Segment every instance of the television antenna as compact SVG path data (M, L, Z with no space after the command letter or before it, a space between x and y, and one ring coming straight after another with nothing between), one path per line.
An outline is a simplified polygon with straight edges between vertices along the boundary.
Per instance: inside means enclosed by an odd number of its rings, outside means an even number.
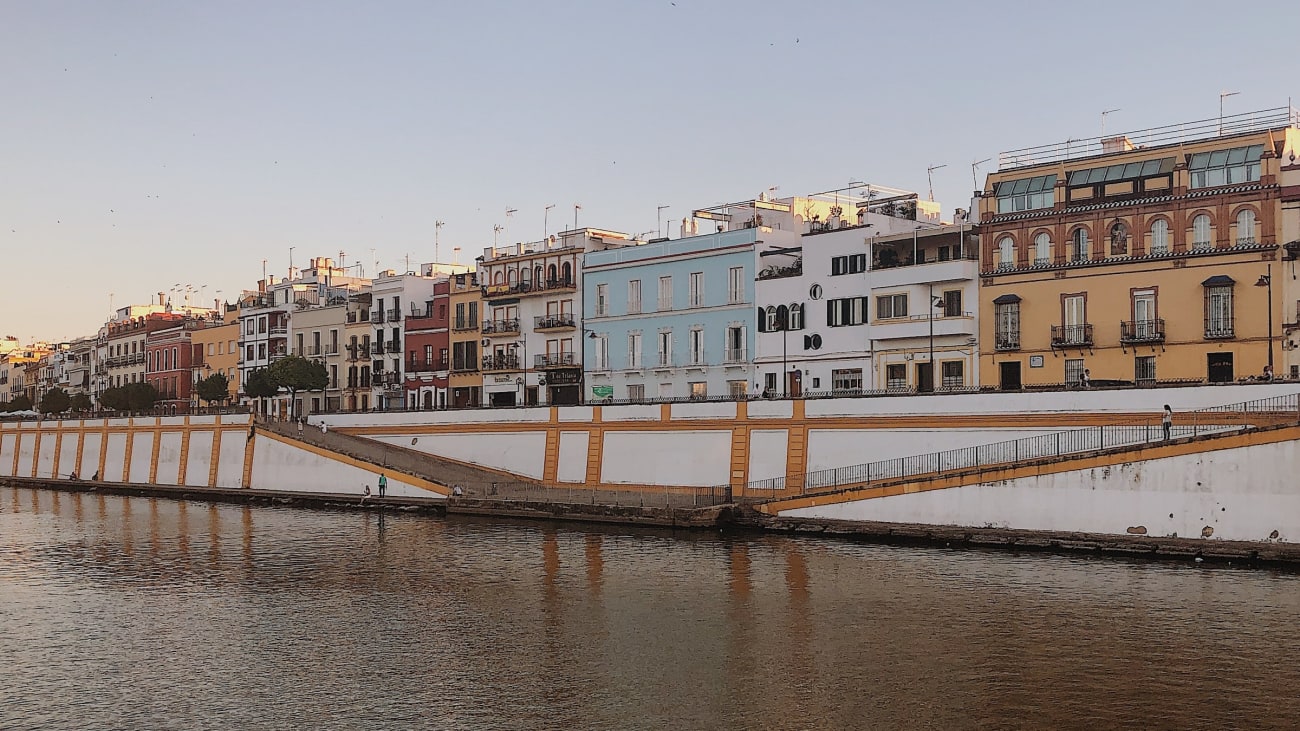
M976 190L982 189L978 182L977 173L978 167L985 163L990 162L993 158L988 158L980 161L973 161L971 165L973 185Z
M933 193L933 188L932 175L933 171L947 167L947 164L943 164L935 166L934 165L927 167L927 177L929 185L929 201L933 202L934 198Z
M435 244L434 261L436 262L440 261L439 254L439 236L441 228L446 224L440 220L435 220Z
M1123 110L1119 108L1116 108L1102 111L1100 116L1101 122L1101 136L1105 137L1106 131L1106 118L1109 114L1121 111Z
M494 234L494 248L498 245L499 241L499 234L504 228L501 224L497 224L493 226Z

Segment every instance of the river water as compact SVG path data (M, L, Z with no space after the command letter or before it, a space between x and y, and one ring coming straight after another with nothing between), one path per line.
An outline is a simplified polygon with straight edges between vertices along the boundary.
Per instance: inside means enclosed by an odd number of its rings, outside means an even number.
M914 729L1295 728L1300 725L1300 576L1266 571L1005 553L893 547L761 535L727 536L276 508L255 508L0 488L0 729Z

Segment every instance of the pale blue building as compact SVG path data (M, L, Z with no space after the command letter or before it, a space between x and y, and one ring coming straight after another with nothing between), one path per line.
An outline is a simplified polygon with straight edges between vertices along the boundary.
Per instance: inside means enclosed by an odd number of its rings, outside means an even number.
M643 245L588 253L583 264L584 332L584 378L587 400L651 400L663 398L703 398L745 394L754 390L752 361L756 315L754 300L755 244L774 234L766 228L749 228L671 240L657 240Z

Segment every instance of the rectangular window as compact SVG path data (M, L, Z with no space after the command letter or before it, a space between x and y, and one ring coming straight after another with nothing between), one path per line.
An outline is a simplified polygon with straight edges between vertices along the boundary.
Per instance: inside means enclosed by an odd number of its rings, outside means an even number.
M863 370L859 368L857 369L836 369L832 370L832 387L833 391L857 391L863 388Z
M835 276L839 275L860 273L866 271L866 253L832 257L831 264L831 274Z
M603 371L609 369L608 350L608 340L606 334L600 334L593 339L594 351L594 363L593 370Z
M598 284L596 288L595 316L604 316L607 314L608 300L608 284Z
M906 317L908 314L908 294L902 294L885 295L877 297L877 311L876 315L877 319L889 319Z
M1260 162L1263 150L1263 144L1192 154L1188 167L1192 189L1250 182L1257 182L1260 178Z
M1055 174L998 183L995 187L994 194L997 198L998 213L1008 213L1052 207L1054 203L1054 193L1056 178Z
M1016 350L1020 348L1019 327L1019 314L1020 306L1018 301L1009 303L995 304L995 346L997 350Z
M658 281L658 311L670 311L673 307L672 276L661 276Z
M891 390L903 389L907 388L907 371L906 364L890 364L886 366L886 387Z
M942 379L941 384L943 388L961 388L965 386L964 377L964 361L943 361L941 365Z
M258 333L267 333L267 318L264 316L258 318Z
M868 297L854 297L827 301L827 326L836 327L861 325L866 322L867 307Z
M672 331L664 331L658 333L658 365L661 367L669 367L673 364L672 355Z
M1156 380L1156 356L1135 356L1135 382L1140 383L1150 383Z
M963 315L962 304L962 290L948 290L943 293L943 300L942 304L944 317L959 317Z
M1084 369L1084 359L1065 359L1065 383L1075 385L1081 381Z
M704 305L704 281L702 272L691 272L688 280L689 294L689 306L694 307L700 307Z
M777 391L777 373L764 373L765 395L775 394Z
M633 369L637 369L642 367L642 334L638 332L628 334L628 368Z
M703 330L699 328L692 328L689 333L690 356L692 365L699 365L705 363L704 346L704 339Z
M736 398L745 397L748 392L748 382L745 380L732 380L727 382L729 396Z
M731 363L745 362L747 359L745 341L745 328L742 326L731 326L727 328L724 357L724 362Z
M644 384L629 384L627 387L627 398L631 401L643 401L645 398Z
M690 391L690 395L692 399L702 400L707 398L707 382L690 382L689 384Z
M1234 336L1234 323L1233 290L1231 286L1212 286L1206 288L1205 301L1205 338L1230 338Z
M210 357L215 354L215 349L216 343L207 343L207 355Z
M627 303L627 314L639 314L641 311L641 280L631 280L628 282Z
M744 284L743 267L731 267L728 273L728 303L733 304L743 302L745 289Z

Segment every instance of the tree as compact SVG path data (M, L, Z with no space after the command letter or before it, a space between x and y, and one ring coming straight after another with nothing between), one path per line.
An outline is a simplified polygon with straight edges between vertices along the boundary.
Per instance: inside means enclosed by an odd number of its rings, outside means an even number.
M268 377L276 385L290 391L291 404L296 404L296 395L298 391L312 391L325 389L329 381L328 371L322 362L308 359L301 356L292 355L272 363L268 371Z
M99 402L101 407L109 410L118 411L128 410L129 405L126 393L124 387L111 387L104 390L100 395Z
M214 374L197 382L195 389L199 398L208 403L223 401L228 397L229 382L226 376L220 372Z
M158 392L154 386L146 382L136 382L123 387L126 393L126 398L129 410L134 411L146 411L152 409L159 397Z
M258 369L250 372L243 385L245 394L252 398L267 398L274 397L278 392L278 386L269 378L267 369Z
M88 395L84 393L78 393L71 396L70 409L76 412L88 412L93 410L93 405Z
M29 397L24 394L16 397L9 402L8 407L8 411L24 411L32 409L32 403Z
M41 399L39 406L39 412L46 414L53 414L62 413L68 410L70 406L70 398L66 391L58 387L56 387L46 392Z

